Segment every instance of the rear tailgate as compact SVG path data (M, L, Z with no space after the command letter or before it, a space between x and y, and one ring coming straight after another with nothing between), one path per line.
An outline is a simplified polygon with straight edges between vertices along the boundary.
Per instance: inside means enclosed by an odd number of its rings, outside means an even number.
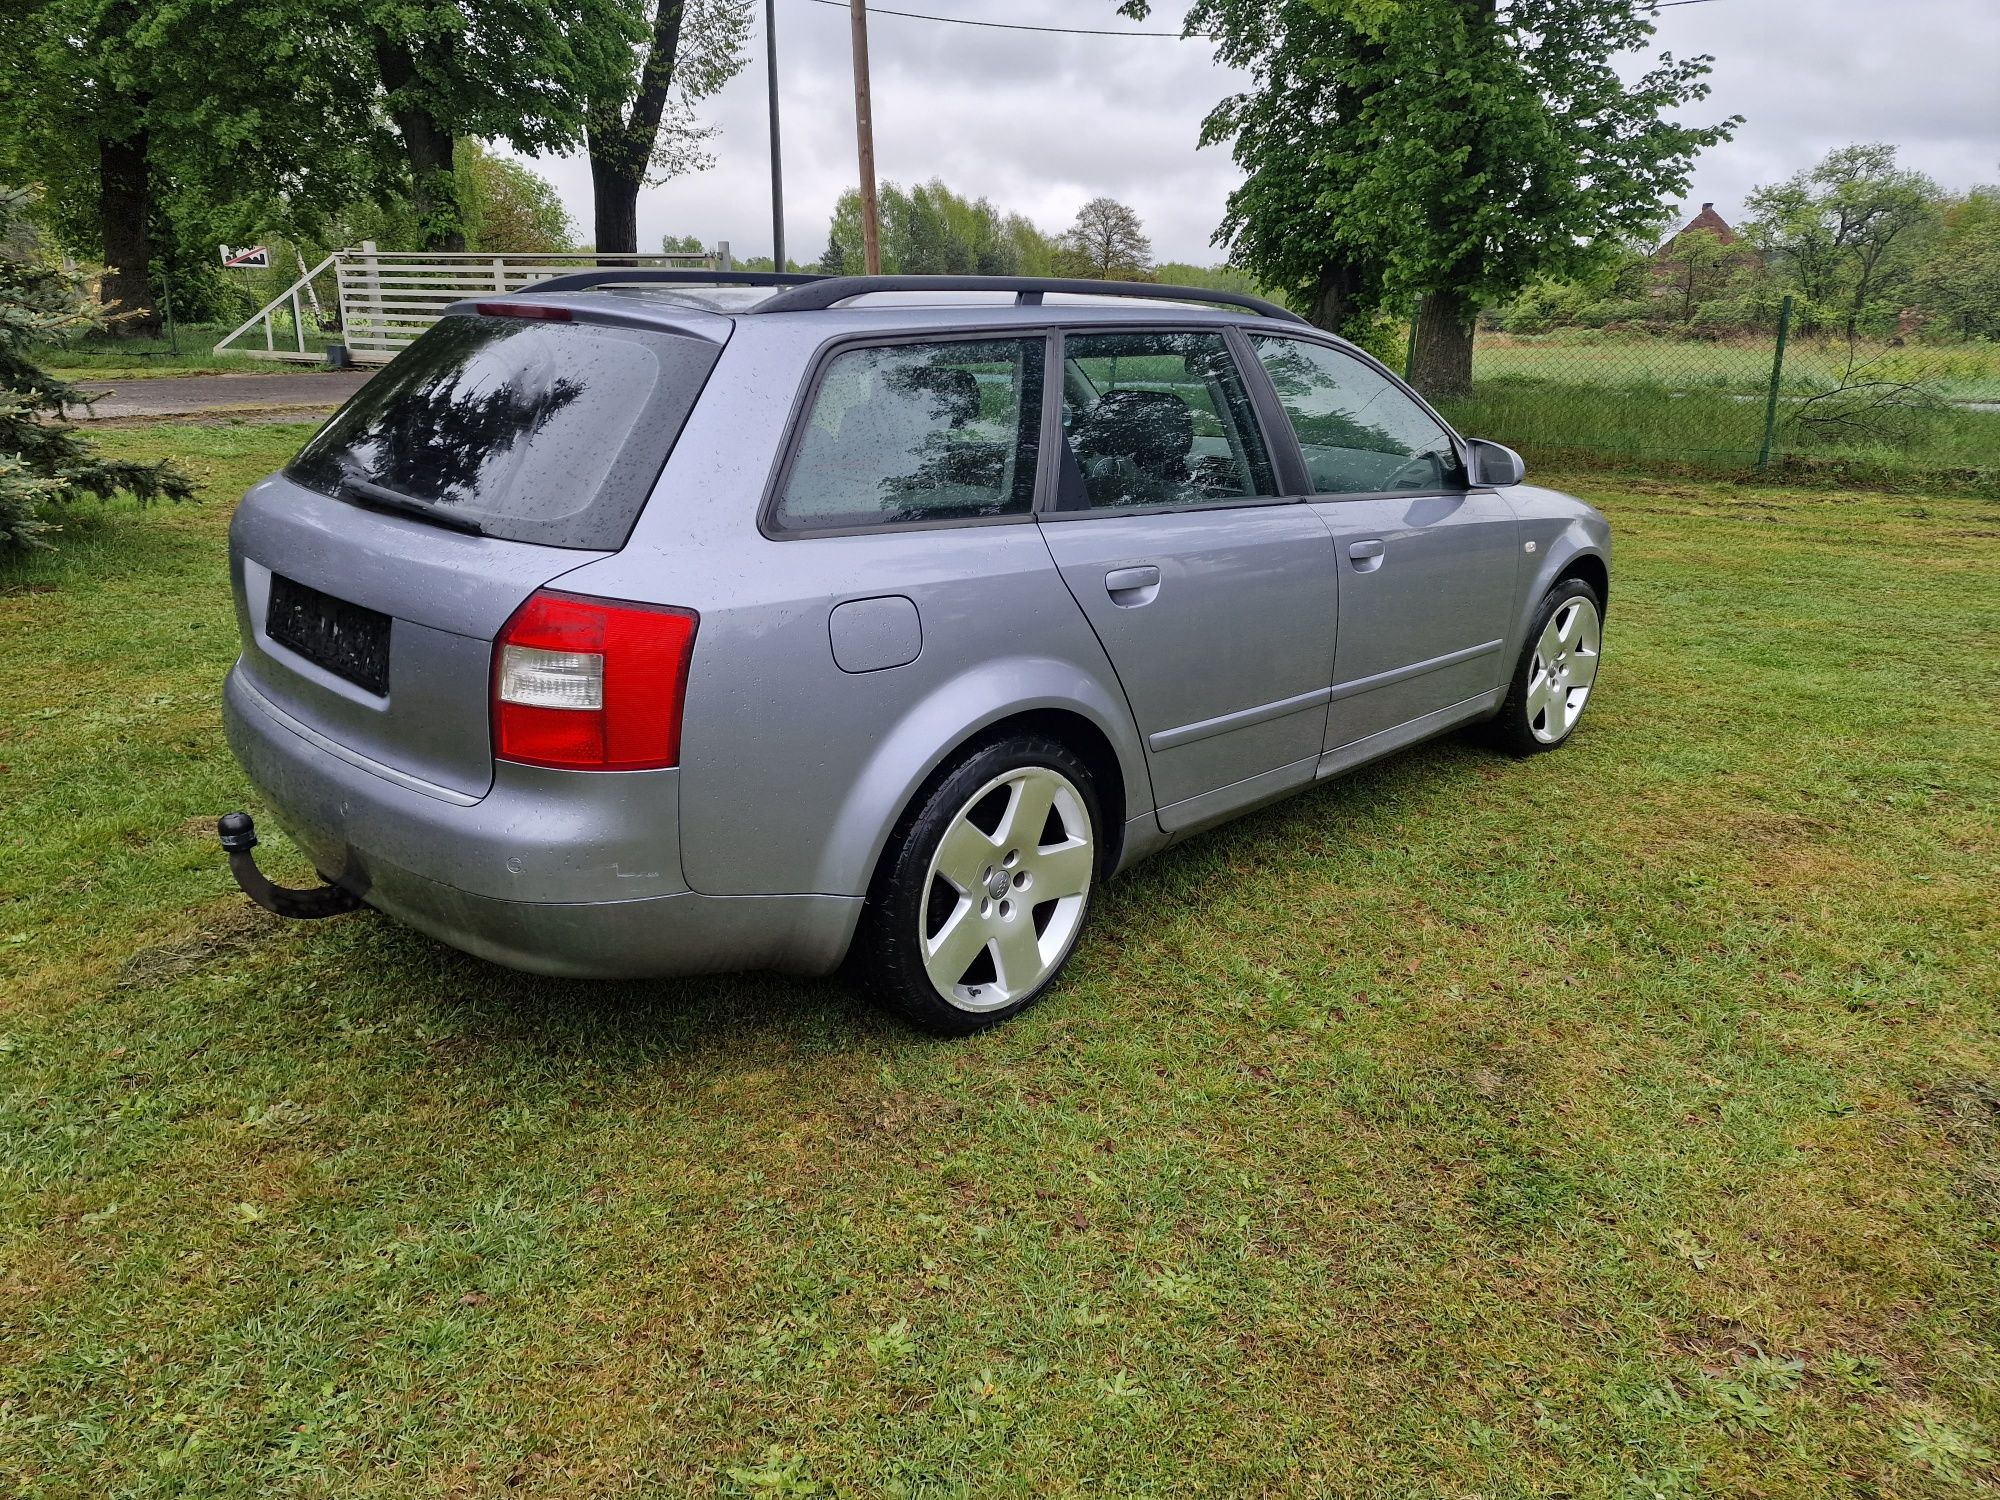
M443 319L358 392L284 470L249 490L231 526L231 563L247 684L301 728L389 773L476 798L492 785L489 704L492 640L536 588L622 548L719 354L731 324L697 312L670 328L615 307L529 303L470 306Z
M607 555L471 536L395 515L366 511L273 476L248 492L231 529L231 563L243 649L242 670L258 693L302 725L375 762L465 795L482 796L492 781L488 699L492 640L517 607L537 588L578 566ZM374 682L367 638L377 628L386 639L386 671ZM286 609L272 619L274 579ZM380 623L358 618L340 605L380 615ZM284 585L286 581L333 602L325 605ZM312 616L335 617L316 634Z

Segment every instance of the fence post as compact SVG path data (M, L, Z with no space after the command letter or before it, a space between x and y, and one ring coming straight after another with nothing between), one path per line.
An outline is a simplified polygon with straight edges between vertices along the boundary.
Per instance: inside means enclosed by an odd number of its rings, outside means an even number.
M1759 473L1767 472L1773 446L1781 382L1789 329L1794 302L1792 295L1786 295L1782 300L1771 376L1768 392L1763 436L1757 464Z
M363 300L362 332L365 339L372 341L378 336L381 326L381 290L377 241L364 240L361 247L364 254L364 271L362 276ZM350 328L347 332L347 340L351 348L353 344L353 334Z

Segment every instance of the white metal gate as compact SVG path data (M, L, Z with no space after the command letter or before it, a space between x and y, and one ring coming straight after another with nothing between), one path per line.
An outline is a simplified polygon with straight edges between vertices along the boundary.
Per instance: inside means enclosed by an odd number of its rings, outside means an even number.
M371 241L356 249L335 251L217 344L214 350L265 359L317 363L324 359L327 343L343 343L356 363L385 363L430 325L454 302L486 294L504 295L569 272L609 267L728 269L731 263L726 241L706 254L600 254L593 252L533 255L380 251ZM316 288L330 272L334 279L336 316L327 316ZM261 347L250 341L261 327Z

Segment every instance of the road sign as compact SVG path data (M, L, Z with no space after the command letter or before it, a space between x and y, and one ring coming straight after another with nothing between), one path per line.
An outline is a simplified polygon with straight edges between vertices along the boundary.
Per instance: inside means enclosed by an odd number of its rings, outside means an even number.
M220 247L222 263L225 268L268 268L271 262L268 248L260 245L233 249L225 245Z

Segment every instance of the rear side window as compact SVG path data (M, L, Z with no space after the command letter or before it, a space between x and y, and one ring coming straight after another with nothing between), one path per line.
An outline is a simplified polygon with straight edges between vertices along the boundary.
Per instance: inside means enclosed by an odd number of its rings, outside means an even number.
M1224 337L1214 332L1071 333L1065 337L1063 422L1067 445L1057 503L1060 510L1116 510L1224 502L1277 495L1272 467L1243 382Z
M775 520L784 531L824 530L973 519L1028 513L1032 507L1038 456L1045 345L1041 338L937 341L850 349L833 356L822 373L776 507Z
M1448 434L1417 402L1377 370L1337 350L1291 338L1252 335L1252 343L1295 430L1315 493L1329 495L1425 491L1458 486L1461 479L1456 449Z
M573 548L615 549L623 545L720 351L710 342L659 330L509 318L454 316L441 319L375 377L314 436L285 472L303 486L356 503L429 517L439 524L517 541Z

